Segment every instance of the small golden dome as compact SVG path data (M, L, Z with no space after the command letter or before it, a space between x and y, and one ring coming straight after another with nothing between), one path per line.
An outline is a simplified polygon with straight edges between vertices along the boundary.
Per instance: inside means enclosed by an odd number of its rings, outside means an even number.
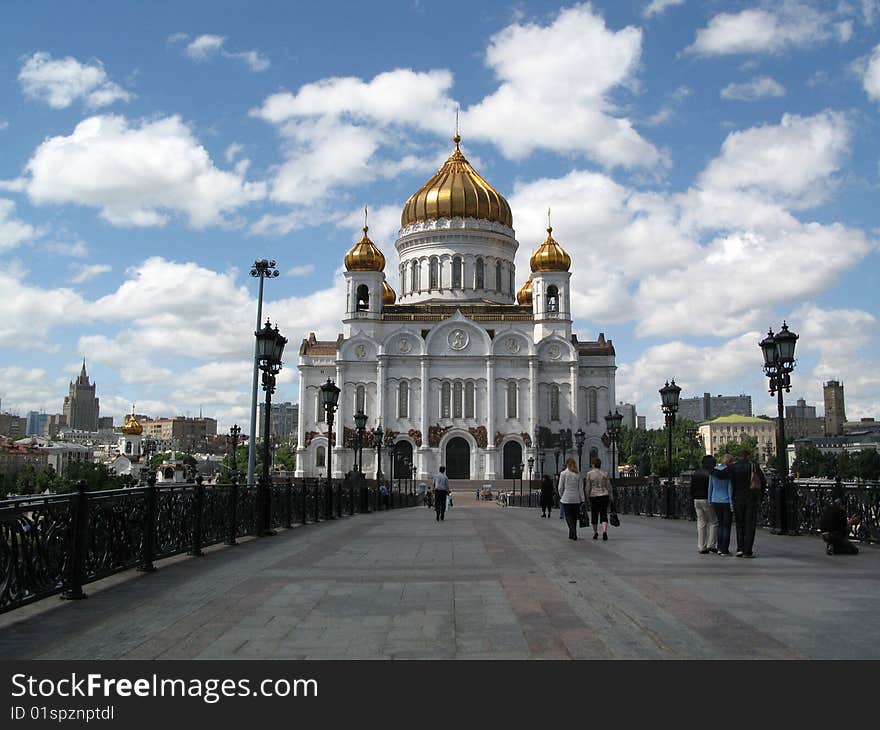
M121 430L124 435L141 435L143 432L143 428L133 413L127 416Z
M571 258L564 250L557 241L552 238L552 227L547 228L548 237L532 255L530 259L531 272L546 271L569 271L571 263Z
M385 258L382 253L369 238L367 234L368 226L365 225L363 229L363 237L346 255L344 261L347 271L383 271L385 264Z
M447 218L472 218L497 222L512 228L512 216L509 204L469 163L459 149L460 136L456 134L454 138L456 149L436 174L408 199L404 206L401 218L401 227L417 222Z
M533 287L531 278L529 278L519 290L516 297L519 305L532 305L533 301Z
M396 293L386 280L383 280L382 285L382 299L383 305L391 305L395 304L397 297Z

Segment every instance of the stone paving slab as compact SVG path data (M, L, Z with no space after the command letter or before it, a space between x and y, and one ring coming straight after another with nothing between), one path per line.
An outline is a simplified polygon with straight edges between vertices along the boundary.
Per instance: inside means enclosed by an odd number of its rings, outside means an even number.
M209 550L204 559L178 558L160 563L156 574L127 573L87 586L88 601L64 602L52 598L0 616L0 658L405 659L533 659L880 658L880 548L866 547L859 556L825 556L821 541L810 536L784 537L758 532L756 561L696 554L694 523L626 516L607 542L591 540L588 529L573 543L562 520L540 518L538 510L501 507L460 496L442 524L424 507L376 513L280 532L277 536Z

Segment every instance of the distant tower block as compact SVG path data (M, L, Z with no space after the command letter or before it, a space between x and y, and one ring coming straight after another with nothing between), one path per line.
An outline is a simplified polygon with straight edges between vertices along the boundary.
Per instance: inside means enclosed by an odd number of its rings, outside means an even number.
M823 384L824 403L825 411L825 436L841 435L843 432L843 425L846 420L844 394L844 387L839 381L831 380Z

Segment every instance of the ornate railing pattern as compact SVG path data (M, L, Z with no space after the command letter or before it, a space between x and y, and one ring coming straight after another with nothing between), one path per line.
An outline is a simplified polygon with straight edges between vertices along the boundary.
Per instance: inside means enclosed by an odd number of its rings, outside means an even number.
M236 485L204 485L200 484L151 485L127 489L87 492L83 481L75 494L45 495L0 501L0 614L56 593L68 598L83 598L82 585L128 569L154 570L153 561L187 552L200 556L202 548L220 543L235 544L236 538L258 534L259 488ZM394 490L392 499L381 499L375 486L355 480L333 482L329 501L326 482L315 479L298 479L269 485L269 527L277 529L382 509L416 506L418 499L412 490Z

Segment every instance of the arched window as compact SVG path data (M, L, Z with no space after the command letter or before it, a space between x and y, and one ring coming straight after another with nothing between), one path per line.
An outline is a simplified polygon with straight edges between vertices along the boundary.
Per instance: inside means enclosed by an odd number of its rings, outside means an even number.
M132 453L132 442L130 441L126 441L125 449L125 453L128 454Z
M355 413L365 413L365 385L356 385L355 409Z
M434 290L439 288L439 260L435 257L430 259L430 289Z
M477 258L476 262L475 271L475 289L485 289L484 272L484 262L482 258Z
M512 264L509 269L509 273L508 282L509 286L508 290L512 295L515 290L515 280L514 282L515 275L514 268Z
M326 462L326 451L324 446L318 446L316 449L316 456L315 467L324 467Z
M588 418L590 423L598 423L597 393L595 389L590 389L587 393L587 404Z
M441 418L449 418L451 411L451 386L449 382L443 382L441 389Z
M455 381L453 389L453 418L462 418L463 393L462 384L460 381Z
M556 285L552 285L547 288L546 299L546 310L549 312L558 312L559 309L558 292Z
M517 411L518 399L517 382L512 380L508 382L507 389L507 418L517 418Z
M358 286L356 293L356 311L369 311L369 289L367 285L362 284Z
M405 380L399 383L398 398L398 417L403 419L408 418L409 392L409 385Z
M462 289L462 258L455 256L452 261L452 289Z
M416 292L420 289L419 272L419 261L413 261L411 268L411 282L410 292Z
M471 419L475 417L475 388L474 383L469 381L465 385L465 410L464 417Z
M559 404L560 396L559 386L554 384L550 388L550 400L549 404L550 416L550 421L559 421L560 419L559 412L560 408Z
M502 265L500 261L497 261L495 266L496 282L496 291L500 293L502 290Z

